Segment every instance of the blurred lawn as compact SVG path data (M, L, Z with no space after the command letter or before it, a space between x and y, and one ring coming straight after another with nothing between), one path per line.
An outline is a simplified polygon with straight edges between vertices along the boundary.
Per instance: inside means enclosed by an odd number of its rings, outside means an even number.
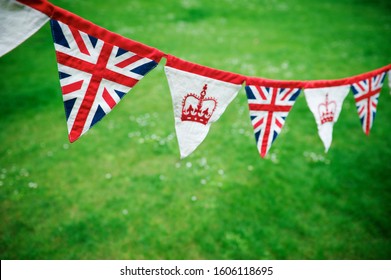
M15 50L0 59L0 212L0 259L391 259L391 162L391 111L389 89L385 84L381 94L375 122L369 138L362 131L351 94L346 100L339 121L335 126L333 143L328 154L324 154L315 123L302 94L291 111L284 128L265 159L261 159L257 153L243 88L218 123L214 124L204 143L189 157L181 161L176 140L170 94L163 70L164 61L134 88L108 116L74 144L69 144L53 46L49 26L45 25L43 29ZM112 31L193 62L250 76L258 76L276 79L337 79L362 73L391 63L391 2L387 0L370 0L208 1L149 1L99 0L76 1L58 0L54 3Z

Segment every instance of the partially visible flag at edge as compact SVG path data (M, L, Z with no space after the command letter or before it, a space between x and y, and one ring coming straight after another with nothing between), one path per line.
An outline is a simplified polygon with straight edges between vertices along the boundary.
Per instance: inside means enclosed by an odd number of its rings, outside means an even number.
M387 71L384 71L356 82L351 85L351 87L355 100L357 110L362 126L363 130L365 134L369 135L371 129L375 118L377 109L378 101L385 77Z
M47 15L30 7L13 0L2 0L0 3L0 57L14 49L38 31L49 19Z

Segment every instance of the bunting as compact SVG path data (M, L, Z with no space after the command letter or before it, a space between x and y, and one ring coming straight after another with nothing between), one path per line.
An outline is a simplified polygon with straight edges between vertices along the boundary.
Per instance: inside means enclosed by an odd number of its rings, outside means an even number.
M264 84L262 80L253 79L248 81L245 89L247 94L250 117L254 130L255 137L258 150L261 157L265 157L271 146L281 131L285 123L285 121L300 92L300 88L278 87L271 87Z
M332 140L332 136L333 126L337 121L342 108L343 102L349 92L350 86L348 85L344 85L342 86L332 87L316 88L304 89L305 98L310 109L314 116L317 125L319 137L320 137L325 147L325 152L327 152L331 144Z
M46 15L30 7L13 0L2 0L0 3L0 57L4 55L15 48L39 30L50 18Z
M242 76L235 74L214 69L191 63L169 55L165 67L165 71L171 93L174 111L175 125L180 152L181 158L185 157L192 153L201 143L207 135L210 127L212 123L217 121L230 103L236 96L244 80Z
M130 90L165 57L167 60L164 68L172 98L175 124L181 159L188 156L204 141L212 124L218 120L235 97L244 83L247 97L250 118L254 131L258 151L261 157L265 157L283 128L287 117L302 89L308 106L313 114L318 128L318 132L327 152L331 145L333 127L339 117L345 99L351 88L364 132L368 135L373 124L377 109L378 100L386 74L388 73L388 83L391 90L391 64L375 70L352 77L336 80L302 81L281 81L245 76L204 66L183 60L154 48L121 36L107 30L56 6L45 0L20 0L14 1L6 0L0 3L0 56L11 50L38 30L49 18L52 32L67 123L69 139L73 143L111 111Z
M351 88L354 95L357 110L362 126L363 130L368 136L369 134L375 118L379 95L385 78L386 72L383 72L364 79L352 84Z

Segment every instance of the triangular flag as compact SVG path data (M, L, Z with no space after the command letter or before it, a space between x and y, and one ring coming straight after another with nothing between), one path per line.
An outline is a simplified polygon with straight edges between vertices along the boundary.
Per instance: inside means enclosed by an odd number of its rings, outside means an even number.
M214 69L191 63L169 55L166 62L165 71L171 93L174 111L175 125L181 158L185 157L192 153L201 143L207 135L210 127L212 123L217 121L230 103L236 96L245 78L239 75Z
M256 79L253 81L247 81L246 90L248 101L249 111L250 117L254 130L255 137L258 150L261 157L265 157L273 143L281 131L286 119L300 92L300 88L280 87L270 87L263 85L263 81L257 82Z
M12 50L22 43L36 32L49 20L48 16L28 6L26 6L13 0L2 0L0 3L0 57Z
M332 140L332 134L334 123L336 123L340 114L344 100L349 93L350 85L344 85L342 86L329 87L317 88L310 88L304 89L304 94L308 105L315 118L316 123L318 128L318 133L325 147L325 152L327 152L331 144Z
M375 118L379 95L385 78L386 72L382 72L382 73L375 75L352 84L351 86L354 96L358 114L362 125L363 130L368 136L373 123Z
M163 54L152 48L130 40L108 31L67 12L64 12L64 19L69 21L65 23L60 20L51 20L52 33L55 46L60 80L66 114L69 138L72 143L76 140L113 109L113 108L130 89L151 70L156 66ZM142 52L147 55L139 54ZM78 27L83 28L81 31Z

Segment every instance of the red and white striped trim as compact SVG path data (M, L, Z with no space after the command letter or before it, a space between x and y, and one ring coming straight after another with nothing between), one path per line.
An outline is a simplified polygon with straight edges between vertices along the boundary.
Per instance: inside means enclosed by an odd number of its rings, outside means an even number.
M17 1L33 8L45 14L51 18L59 21L71 26L73 26L79 30L93 36L106 42L124 49L129 50L139 55L153 60L158 63L165 54L159 50L141 43L121 36L121 35L114 33L80 17L68 11L56 6L49 2L44 0L17 0Z
M347 78L332 80L322 80L306 81L305 84L304 88L313 88L328 87L332 87L346 85L350 85L369 78L379 74L387 71L391 69L391 64L385 66L365 73L357 75Z
M313 88L332 87L346 85L350 85L352 84L390 70L391 70L391 64L390 64L383 67L361 74L347 78L331 80L319 80L297 81L286 81L267 79L255 77L246 77L246 85L260 85L268 87L289 88Z
M233 73L212 68L204 66L183 60L171 55L166 55L167 59L166 66L174 68L180 70L196 74L214 79L234 84L241 84L245 81L245 77L241 75Z

